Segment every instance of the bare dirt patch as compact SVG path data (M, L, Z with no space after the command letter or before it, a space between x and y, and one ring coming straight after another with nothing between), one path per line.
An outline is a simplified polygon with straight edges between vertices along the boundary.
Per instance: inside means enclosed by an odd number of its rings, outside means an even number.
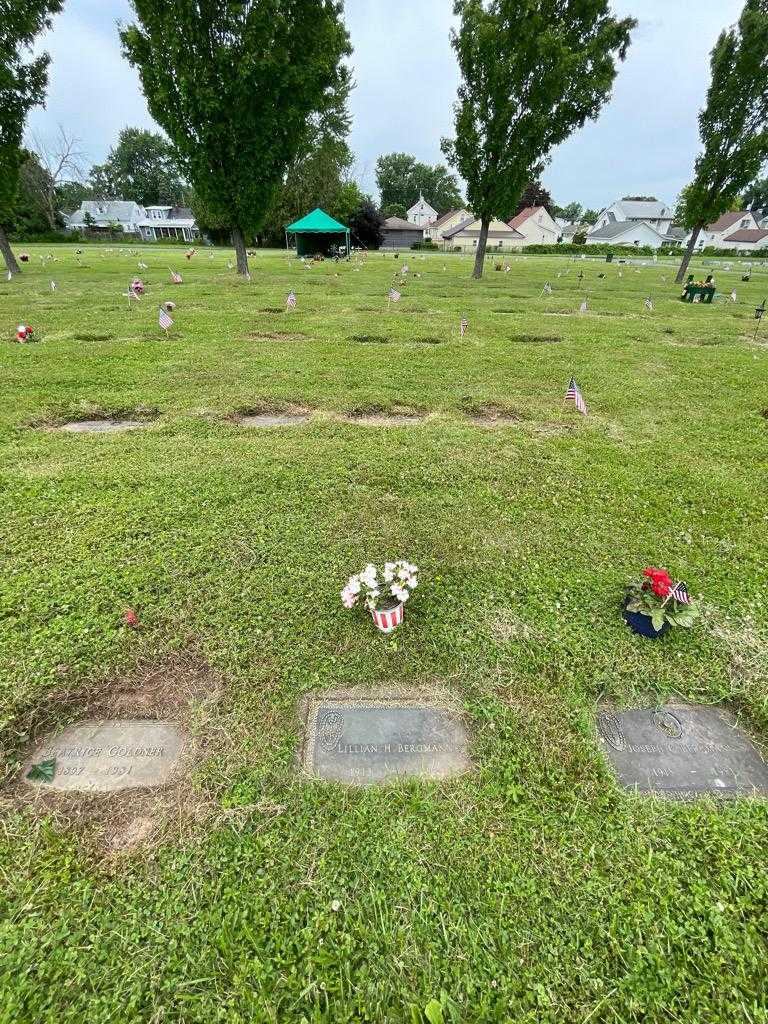
M97 856L114 856L166 839L172 829L175 839L192 831L193 826L216 810L211 796L195 789L191 775L196 765L227 749L232 743L232 724L219 708L224 692L224 680L196 654L187 652L158 663L141 663L130 673L73 689L60 689L39 700L33 709L13 721L1 736L7 783L0 795L0 818L19 811L40 819L51 819L61 831L74 830ZM127 789L109 793L80 793L73 791L46 791L43 786L31 786L24 781L20 769L26 758L48 735L60 733L65 726L84 721L135 720L174 722L185 735L185 747L177 770L164 786L151 789Z
M524 415L517 409L502 403L477 403L468 401L463 404L464 411L473 423L482 426L505 426L516 425L525 419Z

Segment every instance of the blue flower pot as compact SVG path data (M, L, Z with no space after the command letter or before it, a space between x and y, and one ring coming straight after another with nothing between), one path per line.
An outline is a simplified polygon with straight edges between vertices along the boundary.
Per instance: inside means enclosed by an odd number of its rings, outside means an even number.
M669 622L664 622L660 630L655 629L650 616L637 612L632 612L628 611L626 606L628 602L626 600L622 612L624 620L633 632L648 638L657 639L661 637L671 628Z

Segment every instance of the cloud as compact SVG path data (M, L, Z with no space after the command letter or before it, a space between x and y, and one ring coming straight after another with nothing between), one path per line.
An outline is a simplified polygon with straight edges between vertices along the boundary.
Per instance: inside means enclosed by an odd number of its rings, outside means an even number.
M599 208L623 194L646 193L671 201L689 179L698 147L697 118L709 83L709 53L720 31L738 18L743 0L697 0L694 28L689 4L658 0L613 0L616 14L624 17L643 7L626 62L621 65L611 99L596 122L588 124L555 151L543 178L559 203L575 199ZM351 142L364 189L375 191L374 164L381 152L404 151L430 163L441 161L440 137L452 134L452 109L459 76L448 36L453 20L450 0L346 0L346 17L354 48L352 60L356 85L351 101L353 120ZM29 127L44 136L52 136L59 122L79 136L90 159L101 162L123 126L153 127L136 73L121 57L116 21L133 18L128 0L79 0L66 6L40 45L52 54L47 108L33 111Z

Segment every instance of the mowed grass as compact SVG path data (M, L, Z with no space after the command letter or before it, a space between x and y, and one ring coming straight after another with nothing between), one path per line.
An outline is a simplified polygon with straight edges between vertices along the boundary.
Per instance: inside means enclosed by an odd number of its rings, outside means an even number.
M758 737L768 728L766 593L768 554L768 325L754 344L754 308L768 292L764 269L743 285L740 266L715 274L722 293L737 288L737 304L682 305L672 266L629 267L561 258L510 258L511 269L471 282L469 259L371 255L365 263L303 267L283 253L257 253L248 284L226 268L232 253L201 250L188 266L180 249L99 247L33 246L22 278L0 285L0 549L0 680L9 777L15 770L35 707L56 708L56 695L193 652L226 681L219 706L200 728L228 736L192 773L196 793L218 810L183 832L168 821L158 841L123 858L100 856L83 831L8 805L0 829L0 1022L111 1023L419 1022L430 999L439 1001L445 1022L765 1022L768 820L764 801L670 803L620 792L596 747L593 721L598 700L643 706L672 697L727 704ZM459 780L359 790L308 782L297 776L298 701L307 691L357 686L442 686L466 710L476 770ZM618 615L624 584L648 563L665 565L706 602L703 625L656 644L631 636ZM419 564L423 581L393 638L379 637L363 614L343 610L337 592L361 564L401 556ZM47 429L66 420L112 415L150 416L148 428L117 435L72 435ZM240 427L236 412L310 409L309 423L270 431ZM355 415L399 410L424 414L413 426L370 426ZM584 420L561 400L574 372L591 411ZM130 308L122 295L142 259L148 295ZM400 303L387 311L387 290L404 261L411 271ZM157 303L177 301L168 338L157 327ZM35 326L35 344L12 343L18 322ZM136 608L141 630L123 628L124 608ZM296 312L283 312L290 287L298 296ZM77 715L76 705L61 703L60 722ZM168 267L183 271L184 285L170 285Z

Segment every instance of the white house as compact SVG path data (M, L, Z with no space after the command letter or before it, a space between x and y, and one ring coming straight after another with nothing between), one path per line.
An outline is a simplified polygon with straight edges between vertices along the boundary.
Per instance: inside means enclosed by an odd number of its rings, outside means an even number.
M133 201L109 201L87 200L82 202L80 208L66 218L66 230L73 231L85 228L96 231L116 230L131 235L136 235L145 240L171 238L193 241L199 233L192 211L184 207L158 206L143 207Z
M458 249L463 252L471 252L477 249L481 227L481 221L470 216L469 219L442 233L443 247L448 250L454 250ZM525 244L525 238L521 233L504 222L499 220L492 220L489 226L487 245L487 252L501 251L518 249Z
M715 222L705 227L700 234L697 243L697 249L702 249L707 247L720 248L731 248L725 243L730 240L732 235L737 232L759 230L760 224L754 212L750 211L733 211L724 214Z
M673 210L666 204L658 200L633 200L623 199L615 202L601 212L591 232L603 229L608 225L623 222L648 224L662 234L666 235L673 222L674 216Z
M474 219L472 213L463 207L462 209L452 210L439 217L425 229L425 237L426 237L437 243L441 243L443 232L449 231L465 221Z
M658 249L665 245L680 243L676 238L670 238L655 227L643 221L626 221L607 222L601 227L594 226L587 235L586 245L607 245L641 247L647 246Z
M523 235L526 240L524 244L556 244L561 236L561 229L543 205L524 209L514 218L509 222L509 226Z
M438 219L438 213L424 198L420 193L419 199L407 212L407 219L410 223L425 227Z
M739 252L752 252L768 249L768 229L739 229L728 235L720 244L720 248L732 250Z

